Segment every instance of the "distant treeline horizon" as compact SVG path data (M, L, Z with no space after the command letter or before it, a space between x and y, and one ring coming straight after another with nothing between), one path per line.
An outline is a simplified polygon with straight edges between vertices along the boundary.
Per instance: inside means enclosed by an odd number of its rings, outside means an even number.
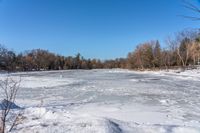
M165 68L167 69L173 67L185 67L189 65L196 65L200 64L200 34L199 30L183 30L175 35L174 37L170 38L170 37L166 39L166 48L161 48L159 40L153 40L138 44L136 48L132 52L128 53L126 58L118 58L109 60L91 59L86 59L79 53L75 56L64 56L50 52L47 50L39 49L35 49L18 53L8 49L2 45L0 45L0 70L11 71L28 71L51 70L57 70L80 69L109 69L113 68L132 69L142 70L147 69L156 69Z

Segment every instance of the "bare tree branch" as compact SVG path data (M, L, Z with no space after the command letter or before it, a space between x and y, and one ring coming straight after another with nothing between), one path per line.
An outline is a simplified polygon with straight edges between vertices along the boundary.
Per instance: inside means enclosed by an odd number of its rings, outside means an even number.
M184 8L185 6L185 8L197 13L200 13L200 8L196 6L187 0L182 0L183 4L182 4ZM200 20L200 17L191 16L183 15L178 15L184 18L190 19L194 21L196 21Z

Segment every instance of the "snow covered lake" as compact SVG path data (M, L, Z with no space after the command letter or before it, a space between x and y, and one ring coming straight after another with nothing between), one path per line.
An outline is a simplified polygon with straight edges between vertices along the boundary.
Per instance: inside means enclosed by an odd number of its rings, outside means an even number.
M21 87L17 96L16 105L25 108L24 115L27 118L12 132L33 133L67 133L65 132L74 133L200 133L200 70L188 71L182 73L168 72L135 72L133 71L113 69L114 70L76 70L62 71L40 72L18 73L12 74L13 78L21 77ZM0 78L2 79L6 78L5 74L1 74Z

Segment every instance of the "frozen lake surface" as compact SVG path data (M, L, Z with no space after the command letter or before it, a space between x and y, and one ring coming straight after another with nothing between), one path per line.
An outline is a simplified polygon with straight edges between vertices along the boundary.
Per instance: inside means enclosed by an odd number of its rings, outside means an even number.
M161 72L138 72L114 69L115 70L76 70L62 71L40 72L18 73L12 74L13 78L17 78L21 75L21 87L17 97L16 104L25 108L24 116L27 118L12 132L19 132L30 133L34 132L45 133L43 132L56 133L60 132L64 133L68 132L73 133L153 133L200 133L200 70L188 71L181 73L159 71ZM3 73L0 78L3 79L6 77Z

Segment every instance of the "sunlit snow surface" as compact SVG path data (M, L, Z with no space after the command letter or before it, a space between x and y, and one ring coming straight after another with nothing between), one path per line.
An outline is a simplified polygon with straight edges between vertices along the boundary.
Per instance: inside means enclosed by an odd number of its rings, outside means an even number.
M17 73L11 75L15 79L21 78L21 87L17 97L16 104L21 107L25 107L24 112L25 119L12 132L33 133L67 133L65 132L74 133L146 133L200 133L200 70L195 70L178 73L172 71L168 72L161 71L159 72L138 72L114 69L115 70L85 70L63 71L41 72ZM0 78L4 79L7 75L1 74Z

